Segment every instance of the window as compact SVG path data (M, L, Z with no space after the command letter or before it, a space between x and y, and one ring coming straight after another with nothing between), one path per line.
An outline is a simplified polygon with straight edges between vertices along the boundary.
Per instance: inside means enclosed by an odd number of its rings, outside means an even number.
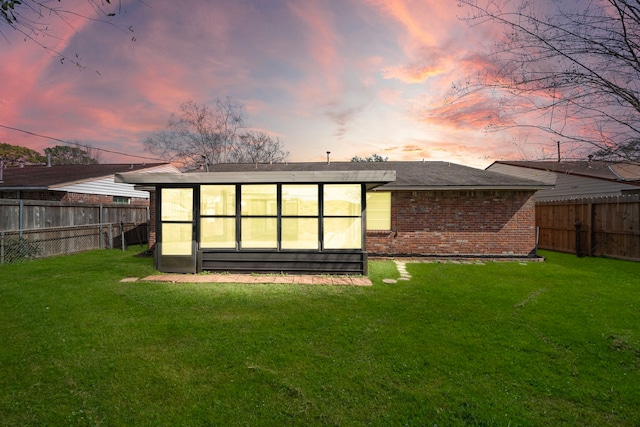
M277 185L241 185L241 248L277 249L278 245L277 222Z
M236 248L236 189L235 185L202 185L200 196L200 209L201 213L200 228L200 244L202 248Z
M361 186L358 184L326 184L324 187L324 216L361 216Z
M113 196L113 203L116 204L130 204L130 199L129 197L117 196Z
M189 188L163 188L161 191L161 241L162 255L192 255L193 203L193 189Z
M281 249L318 249L319 245L318 232L319 194L318 189L318 185L310 184L305 185L301 184L283 184L281 187L281 208L282 212L281 227Z
M162 255L192 255L192 224L168 223L162 223Z
M323 239L325 249L358 249L362 247L361 217L362 207L362 196L360 184L325 184L323 193L324 199L324 206L323 211L324 219L323 224L324 228Z
M391 230L391 192L368 192L366 195L367 199L366 226L367 230Z
M247 250L251 249L286 250L362 249L362 222L363 196L361 184L292 184L238 184L200 185L199 246L203 249ZM191 199L180 203L174 202L163 214L163 221L177 222L189 216L181 206L191 204ZM176 236L173 240L180 241L179 235L186 232L186 228L178 230L179 227L167 227L165 232ZM168 193L167 197L179 198L179 193ZM176 245L174 251L180 251Z

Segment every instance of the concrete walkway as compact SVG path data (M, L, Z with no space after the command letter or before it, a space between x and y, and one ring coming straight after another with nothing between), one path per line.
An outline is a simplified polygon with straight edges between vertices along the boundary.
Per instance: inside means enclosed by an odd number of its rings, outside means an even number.
M316 275L262 275L240 274L155 274L141 278L125 278L120 281L122 282L152 281L157 282L187 283L231 283L254 284L292 284L315 285L337 285L360 286L373 286L369 278L363 277L330 276Z

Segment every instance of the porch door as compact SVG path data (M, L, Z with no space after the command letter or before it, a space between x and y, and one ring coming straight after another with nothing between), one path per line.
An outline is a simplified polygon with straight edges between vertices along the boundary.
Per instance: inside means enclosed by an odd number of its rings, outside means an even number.
M194 188L162 188L158 198L160 221L159 237L156 257L157 269L164 272L196 273L195 207Z

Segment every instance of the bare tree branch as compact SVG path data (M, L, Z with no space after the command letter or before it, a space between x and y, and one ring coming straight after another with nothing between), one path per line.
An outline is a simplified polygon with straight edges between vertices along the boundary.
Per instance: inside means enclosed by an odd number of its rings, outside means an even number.
M503 28L503 37L494 46L490 58L495 67L484 74L453 86L453 94L443 106L450 108L472 97L477 102L492 102L498 107L487 130L495 131L517 127L531 127L549 134L582 149L585 153L636 160L640 158L640 151L635 148L640 140L640 6L640 0L591 0L582 4L580 10L565 10L560 2L553 2L553 10L541 10L538 2L502 0L459 0L459 4L470 13L464 20L471 25L497 24Z
M213 107L198 104L193 101L187 101L181 104L179 113L172 115L165 129L158 130L144 140L144 149L168 161L181 164L184 169L220 163L263 163L284 161L290 153L284 151L282 142L273 139L263 132L253 132L246 129L244 112L242 106L233 102L229 97L223 100L218 99Z
M86 0L94 12L95 16L77 13L78 3L69 1L65 2L61 0L0 0L0 35L9 43L7 35L3 32L3 28L8 28L21 34L25 41L29 41L44 49L48 53L55 57L58 57L61 63L68 62L80 68L84 68L79 54L69 55L55 48L48 40L59 40L52 28L52 24L61 23L75 32L76 29L70 19L75 17L87 21L98 22L112 27L125 33L134 32L132 25L126 29L115 23L112 18L123 13L122 2L118 0L116 4L112 4L112 0ZM135 41L135 37L132 37L131 41Z

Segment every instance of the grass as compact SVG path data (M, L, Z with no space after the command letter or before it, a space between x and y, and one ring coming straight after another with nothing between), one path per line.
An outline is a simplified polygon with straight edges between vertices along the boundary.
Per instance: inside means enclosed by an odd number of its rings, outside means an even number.
M392 261L374 261L369 268L374 287L210 284L120 283L120 278L152 274L152 259L132 257L140 247L125 251L99 251L0 267L0 426L83 425L252 425L368 425L527 426L550 425L634 426L640 424L640 263L548 253L545 263L488 263L484 265L407 264L412 280L387 286L381 279L399 276Z

